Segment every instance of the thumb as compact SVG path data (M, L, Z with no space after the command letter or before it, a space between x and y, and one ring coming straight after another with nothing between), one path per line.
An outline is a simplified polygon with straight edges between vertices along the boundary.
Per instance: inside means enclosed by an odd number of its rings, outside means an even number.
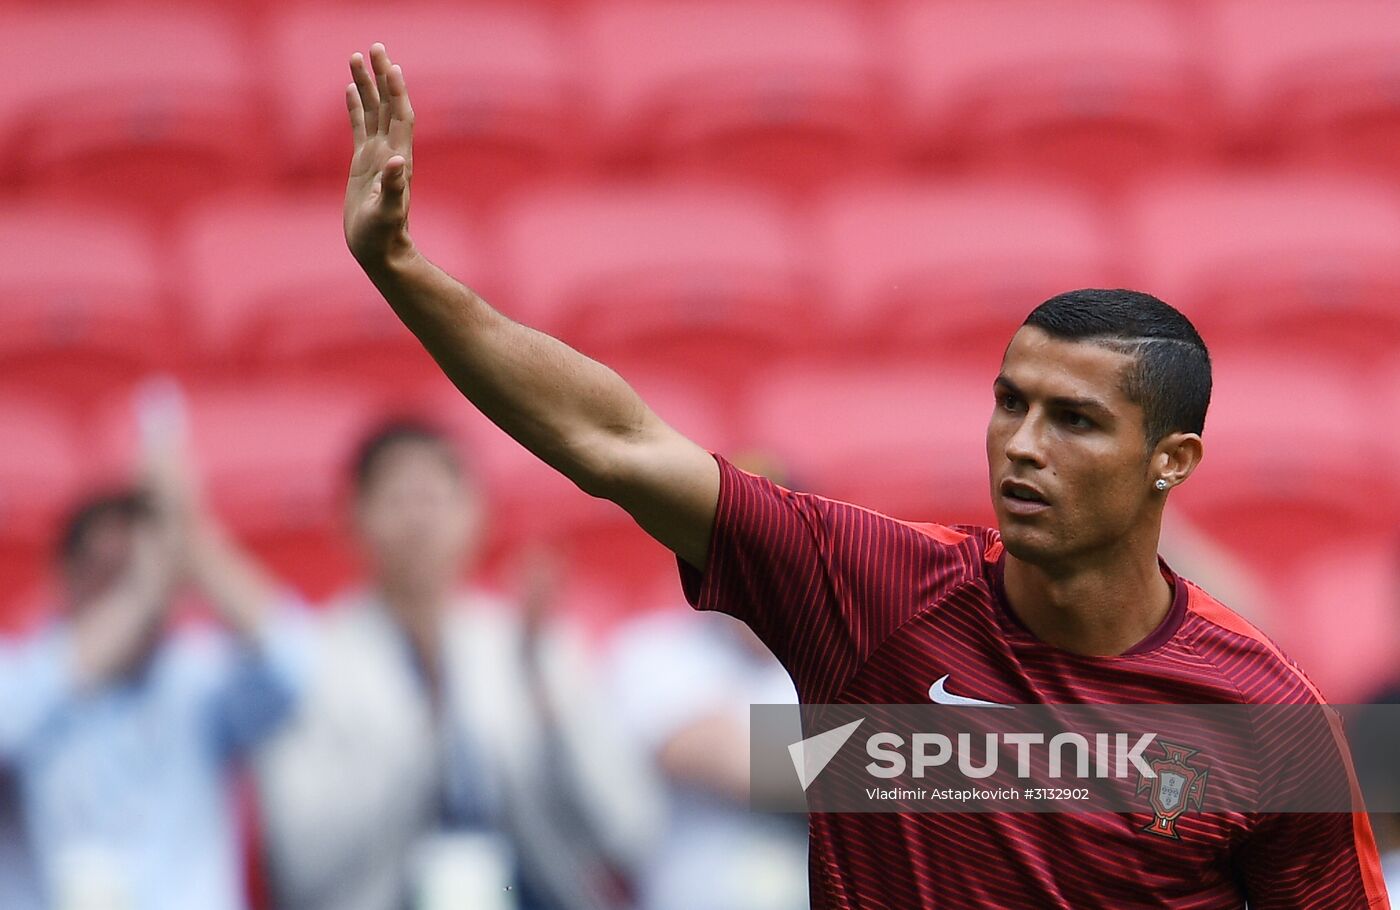
M407 188L407 162L402 156L395 156L387 161L382 172L382 191L386 201L393 203L400 203Z

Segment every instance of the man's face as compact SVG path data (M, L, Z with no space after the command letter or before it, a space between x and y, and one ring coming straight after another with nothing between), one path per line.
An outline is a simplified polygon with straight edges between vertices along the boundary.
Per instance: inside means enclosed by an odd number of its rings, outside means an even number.
M121 515L107 515L97 520L88 528L77 551L67 564L65 573L70 602L80 611L89 604L109 592L130 570L139 537L154 532L146 523Z
M356 511L357 531L377 578L398 585L434 587L451 582L476 543L480 510L473 491L449 465L446 454L436 444L424 441L402 441L383 452L374 468L367 487L361 492Z
M1098 551L1153 520L1149 451L1145 441L1142 408L1125 397L1122 378L1133 362L1131 357L1094 344L1057 339L1035 327L1023 327L1013 336L994 386L995 406L987 429L987 451L993 503L1007 551L1019 559L1038 565L1056 565Z

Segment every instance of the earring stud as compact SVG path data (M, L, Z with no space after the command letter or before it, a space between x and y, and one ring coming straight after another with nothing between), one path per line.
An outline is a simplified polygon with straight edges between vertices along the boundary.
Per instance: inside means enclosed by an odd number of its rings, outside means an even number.
M1154 486L1157 491L1162 492L1167 490L1169 486L1168 480L1160 478L1155 481Z

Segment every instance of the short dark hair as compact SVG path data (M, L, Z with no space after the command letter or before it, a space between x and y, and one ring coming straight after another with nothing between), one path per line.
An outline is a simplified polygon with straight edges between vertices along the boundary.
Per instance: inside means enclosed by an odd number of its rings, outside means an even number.
M1145 435L1150 446L1172 432L1202 433L1212 388L1211 363L1207 347L1190 320L1176 309L1150 294L1126 289L1080 289L1057 295L1037 306L1022 324L1039 328L1054 337L1097 344L1134 356L1136 362L1125 378L1123 389L1128 398L1143 408Z
M147 495L139 489L126 488L97 494L84 499L74 506L63 523L57 542L57 556L64 565L70 565L80 557L92 533L100 524L114 519L133 524L154 518L154 509Z
M444 430L428 421L414 417L395 417L384 422L367 434L356 447L350 465L351 478L355 495L362 495L367 491L382 460L389 451L402 444L413 443L426 445L439 453L445 466L456 476L463 478L470 475L462 455Z

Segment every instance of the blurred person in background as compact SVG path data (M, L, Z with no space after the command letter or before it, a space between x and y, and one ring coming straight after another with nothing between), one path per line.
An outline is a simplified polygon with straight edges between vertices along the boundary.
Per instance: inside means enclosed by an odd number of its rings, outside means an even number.
M7 768L0 767L0 906L10 910L38 910L41 906L37 876L28 838L24 830L22 811L19 799L18 782Z
M639 883L640 910L689 910L698 906L729 910L801 910L808 907L806 818L798 815L766 814L750 810L750 706L754 704L798 704L797 692L786 670L748 627L724 615L704 615L681 606L637 618L614 633L609 663L618 711L631 734L645 745L668 785L668 820ZM735 463L784 485L791 482L781 464L755 454L737 457Z
M354 527L369 579L328 606L318 630L320 663L303 710L264 755L258 773L272 886L279 906L296 910L368 910L467 905L477 908L609 908L626 902L618 871L631 865L650 833L639 758L633 760L593 699L583 652L564 627L545 618L548 582L537 583L524 610L473 584L464 585L482 540L484 517L478 486L447 438L428 424L395 420L366 438L352 465Z
M233 789L234 763L288 715L300 688L307 658L305 619L296 600L273 584L231 541L199 501L175 423L173 398L145 413L147 450L143 485L88 499L75 509L62 535L58 555L64 601L54 621L31 637L0 643L0 758L13 768L46 906L60 910L239 910L247 905ZM215 610L227 631L171 619L187 587Z

